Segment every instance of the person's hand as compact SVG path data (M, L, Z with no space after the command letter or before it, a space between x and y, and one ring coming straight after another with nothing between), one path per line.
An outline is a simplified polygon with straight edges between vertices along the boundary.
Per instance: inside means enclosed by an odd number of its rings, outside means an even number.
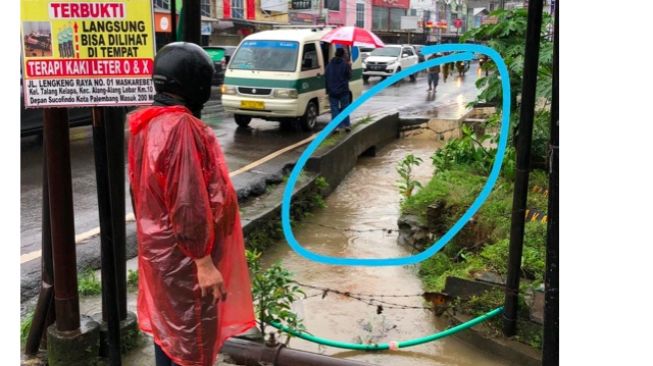
M200 287L202 297L209 296L213 296L215 303L219 300L225 300L227 295L222 275L215 266L210 255L208 255L195 261L197 272L198 283Z

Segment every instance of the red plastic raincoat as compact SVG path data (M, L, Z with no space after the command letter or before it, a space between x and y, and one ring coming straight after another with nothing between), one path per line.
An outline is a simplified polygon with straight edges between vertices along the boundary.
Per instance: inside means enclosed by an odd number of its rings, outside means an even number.
M229 177L226 163L214 133L183 106L152 107L136 110L128 116L131 137L129 143L129 173L136 214L139 260L138 322L141 330L153 336L155 341L174 362L183 366L208 366L214 364L217 354L226 338L243 332L255 325L250 285L236 195ZM214 302L212 295L202 298L193 261L210 254L223 276L228 295L225 301Z

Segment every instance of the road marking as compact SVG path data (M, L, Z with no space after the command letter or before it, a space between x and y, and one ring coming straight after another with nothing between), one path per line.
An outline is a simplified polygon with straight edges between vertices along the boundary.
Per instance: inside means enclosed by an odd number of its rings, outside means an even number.
M286 147L266 156L243 167L229 174L230 178L242 173L246 172L252 169L289 151L306 144L307 144L313 140L318 135L314 134L309 137L292 145Z

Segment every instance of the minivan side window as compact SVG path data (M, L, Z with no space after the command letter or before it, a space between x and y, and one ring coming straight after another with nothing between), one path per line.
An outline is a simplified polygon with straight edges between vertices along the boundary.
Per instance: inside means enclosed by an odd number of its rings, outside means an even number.
M319 67L318 55L315 43L306 43L304 46L302 56L301 71L314 69Z
M404 54L408 54L408 56L413 56L414 54L412 50L408 47L405 47L402 52Z

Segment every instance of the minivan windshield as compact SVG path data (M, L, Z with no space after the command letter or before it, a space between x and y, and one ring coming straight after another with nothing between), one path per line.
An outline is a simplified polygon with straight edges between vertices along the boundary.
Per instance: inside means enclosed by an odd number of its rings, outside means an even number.
M398 57L400 53L401 49L400 47L388 47L384 48L378 48L371 52L369 56L381 56L394 57Z
M229 68L234 69L270 71L280 71L291 72L296 71L299 46L298 42L288 41L264 40L252 40L243 42L231 60Z

